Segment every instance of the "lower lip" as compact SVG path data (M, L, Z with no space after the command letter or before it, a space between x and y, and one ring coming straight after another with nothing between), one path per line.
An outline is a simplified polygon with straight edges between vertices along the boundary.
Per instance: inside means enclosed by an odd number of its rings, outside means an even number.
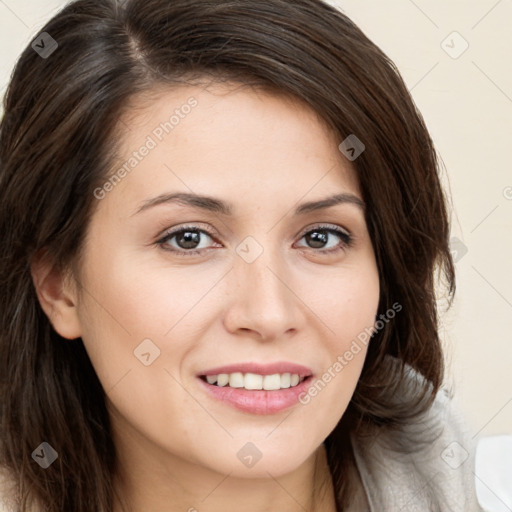
M219 386L210 384L200 378L199 379L207 392L215 398L245 412L256 414L265 415L277 413L289 408L299 402L299 396L309 388L313 376L308 376L298 386L277 390L247 390L244 388L232 388L228 386Z

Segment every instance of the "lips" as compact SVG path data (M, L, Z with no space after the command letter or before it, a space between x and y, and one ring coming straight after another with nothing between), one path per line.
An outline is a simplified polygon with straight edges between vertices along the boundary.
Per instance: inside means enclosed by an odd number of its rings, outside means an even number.
M313 378L313 371L309 368L299 364L281 361L267 364L251 362L245 363L239 363L211 368L202 372L197 375L200 386L210 397L246 413L264 415L278 413L298 404L300 395L306 392ZM273 380L270 384L271 390L258 388L248 389L240 386L242 377L250 376L251 382L255 382L258 375L263 378L264 387L268 388L266 379ZM223 385L219 386L215 382L216 378L223 378ZM225 382L228 375L231 384L237 387L232 387ZM278 377L280 381L280 386L273 383ZM291 379L295 380L292 385Z
M249 390L242 388L221 387L207 383L200 378L197 379L200 386L208 396L215 400L225 404L230 407L246 413L261 415L267 415L276 414L295 406L300 402L299 397L305 393L311 384L312 377L307 377L295 387L270 391L266 390Z

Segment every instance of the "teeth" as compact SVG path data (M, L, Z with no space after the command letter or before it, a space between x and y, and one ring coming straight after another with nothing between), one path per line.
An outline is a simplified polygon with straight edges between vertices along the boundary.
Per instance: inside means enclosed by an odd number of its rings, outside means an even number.
M251 373L246 373L244 379L244 388L247 389L252 390L254 389L259 390L263 389L263 376Z
M280 374L280 387L283 388L289 388L291 385L291 375L290 373Z
M244 387L244 377L242 373L231 373L233 374L229 374L229 385L230 387L239 388Z
M215 384L219 386L227 386L235 388L244 388L250 390L275 390L293 387L299 384L305 378L300 378L298 374L294 374L286 373L282 374L262 375L251 373L244 374L240 372L207 376L206 379L209 384Z
M275 390L280 389L280 384L281 378L279 374L274 374L272 375L268 375L264 376L263 381L263 389L268 390Z
M219 374L217 377L217 385L220 386L225 386L227 385L229 381L229 377L228 374Z

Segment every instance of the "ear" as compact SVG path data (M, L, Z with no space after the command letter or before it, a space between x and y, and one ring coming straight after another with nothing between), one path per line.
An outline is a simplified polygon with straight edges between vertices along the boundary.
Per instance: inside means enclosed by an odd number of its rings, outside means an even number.
M47 250L43 248L35 257L31 265L31 273L38 299L43 310L49 319L55 331L63 337L69 339L75 339L81 337L81 329L77 310L78 298L74 279L71 276L56 268L48 254Z

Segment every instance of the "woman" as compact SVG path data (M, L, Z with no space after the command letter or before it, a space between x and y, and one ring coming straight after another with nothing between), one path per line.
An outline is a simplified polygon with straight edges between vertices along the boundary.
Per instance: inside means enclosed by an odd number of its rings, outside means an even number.
M1 334L3 497L13 510L92 511L312 510L316 511L479 510L472 479L473 453L462 422L443 389L443 364L434 291L436 270L443 272L450 295L455 291L454 270L448 244L449 228L435 151L422 119L392 62L345 16L321 0L253 0L249 1L165 0L77 0L51 19L19 59L7 92L0 136Z

